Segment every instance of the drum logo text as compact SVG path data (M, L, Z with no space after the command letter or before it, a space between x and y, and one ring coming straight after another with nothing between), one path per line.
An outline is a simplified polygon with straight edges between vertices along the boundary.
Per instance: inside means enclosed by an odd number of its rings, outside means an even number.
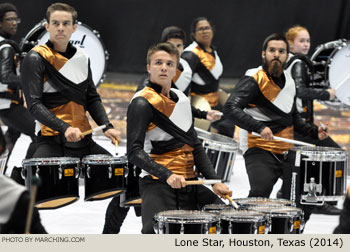
M70 40L70 42L71 44L77 46L75 45L79 45L80 48L84 48L85 47L84 43L86 36L86 34L84 34L81 40Z

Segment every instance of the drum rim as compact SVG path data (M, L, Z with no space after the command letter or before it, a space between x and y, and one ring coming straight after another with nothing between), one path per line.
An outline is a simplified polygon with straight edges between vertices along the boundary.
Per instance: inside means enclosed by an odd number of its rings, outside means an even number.
M106 154L91 154L93 155L88 155L82 158L82 164L100 164L103 162L105 162L107 164L111 163L112 164L123 163L127 163L127 156L114 156Z
M292 151L293 150L302 152L300 153L308 157L303 157L302 160L309 161L347 161L348 156L347 151L340 148L328 147L318 146L314 147L308 146L301 146L297 147L293 147Z
M219 218L221 219L230 221L231 220L240 220L244 221L253 220L257 222L262 221L266 221L266 214L263 212L251 210L250 209L248 210L224 210L219 213Z
M255 197L250 197L246 198L242 198L232 199L235 201L241 204L250 205L252 205L252 202L255 201L254 205L256 204L260 204L256 201L260 201L275 203L279 202L284 203L286 203L283 205L291 205L293 202L289 200L280 198L273 198ZM267 204L266 204L264 205L269 205ZM280 205L282 205L281 203Z
M80 158L72 157L48 157L46 158L35 158L25 159L22 161L22 165L24 166L31 165L50 165L69 164L79 164L80 162ZM67 162L62 162L62 161L66 161ZM49 162L47 161L50 160Z
M165 210L167 211L162 211L157 213L154 217L154 221L155 220L159 222L176 223L209 223L218 222L219 220L218 215L213 213L196 210ZM184 214L181 217L180 214Z

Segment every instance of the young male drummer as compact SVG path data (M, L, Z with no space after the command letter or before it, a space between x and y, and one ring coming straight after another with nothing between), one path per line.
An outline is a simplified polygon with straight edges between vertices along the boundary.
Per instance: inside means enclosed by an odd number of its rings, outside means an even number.
M140 188L142 200L142 233L154 233L153 226L153 218L156 213L165 210L187 209L188 210L201 208L204 204L218 203L222 202L215 194L204 186L186 186L186 180L197 179L197 175L193 168L194 164L207 179L219 179L210 161L205 153L194 129L189 99L179 90L171 88L171 82L175 75L179 59L179 52L171 43L159 43L149 49L147 56L147 68L149 75L149 81L145 88L136 93L128 107L127 118L127 146L128 160L135 165L142 168L140 183ZM222 197L233 194L224 183L216 183L213 187L214 192Z
M263 65L257 68L248 70L243 78L241 79L232 92L224 108L224 114L233 121L231 122L248 131L248 149L244 154L245 163L250 184L250 188L249 197L269 197L274 185L283 173L284 162L285 158L284 153L293 147L293 145L285 142L272 140L274 136L293 139L293 128L303 135L309 135L315 138L323 139L327 137L327 133L322 128L304 122L297 111L295 105L295 99L296 93L294 81L289 74L282 70L288 58L289 48L288 42L284 36L280 34L272 34L265 39L262 49L262 55ZM252 132L259 133L262 138L252 135Z
M72 7L63 3L55 3L48 7L46 14L47 22L45 27L49 33L49 41L44 45L34 47L25 57L22 68L22 83L29 110L37 121L38 135L38 147L33 157L82 157L92 154L110 154L106 150L93 141L91 135L83 137L81 133L91 129L86 113L88 111L98 125L107 125L103 133L115 143L120 140L120 132L114 129L107 116L98 93L92 79L89 59L85 52L69 43L71 35L77 28L77 11Z

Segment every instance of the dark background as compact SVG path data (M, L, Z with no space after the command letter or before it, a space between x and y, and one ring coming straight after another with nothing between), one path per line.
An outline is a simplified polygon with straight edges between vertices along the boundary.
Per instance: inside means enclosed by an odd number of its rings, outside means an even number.
M111 72L122 72L141 73L145 71L146 52L148 47L159 40L162 29L170 25L176 25L183 28L189 34L190 25L193 19L199 16L205 16L212 20L216 29L213 43L217 47L219 55L224 65L224 77L239 77L249 68L255 67L260 64L262 42L267 35L274 32L284 32L291 26L297 24L305 26L309 29L312 39L312 47L310 53L318 45L341 38L350 38L350 1L346 0L203 0L199 1L189 0L179 0L173 1L157 0L73 0L65 2L74 6L78 12L78 20L99 31L102 39L110 55L107 70ZM39 22L45 17L46 8L55 1L43 0L12 0L19 10L19 14L22 19L17 36L15 38L18 42Z

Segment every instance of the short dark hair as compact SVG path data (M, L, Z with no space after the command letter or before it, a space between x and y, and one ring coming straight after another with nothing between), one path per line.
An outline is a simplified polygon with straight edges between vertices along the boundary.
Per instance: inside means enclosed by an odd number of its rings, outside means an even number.
M46 15L47 22L50 22L50 18L51 14L55 11L63 11L70 12L72 15L73 20L73 24L75 24L77 20L77 16L78 16L77 12L74 7L71 6L67 4L63 3L54 3L47 8Z
M173 38L180 39L185 43L186 37L184 30L176 26L168 26L170 27L166 27L162 32L161 37L161 42L167 42L168 40Z
M1 3L0 6L0 19L2 22L3 17L5 14L6 13L12 11L17 13L18 15L18 10L17 10L16 6L12 5L14 4L8 3Z
M288 54L290 50L289 45L289 44L286 38L283 34L278 33L274 33L270 35L264 40L262 47L262 51L266 51L267 47L269 42L273 40L284 41L286 45L287 51Z
M208 18L204 17L197 17L196 20L195 18L191 24L190 30L191 32L191 38L194 42L195 41L194 36L194 35L196 31L196 26L198 22L205 20L209 23L213 32L215 31L215 28L213 24Z
M179 62L179 52L177 48L172 44L167 42L161 42L150 47L147 53L147 64L150 64L151 58L151 56L155 53L159 51L164 51L170 54L171 55L175 55L177 60L177 66Z

